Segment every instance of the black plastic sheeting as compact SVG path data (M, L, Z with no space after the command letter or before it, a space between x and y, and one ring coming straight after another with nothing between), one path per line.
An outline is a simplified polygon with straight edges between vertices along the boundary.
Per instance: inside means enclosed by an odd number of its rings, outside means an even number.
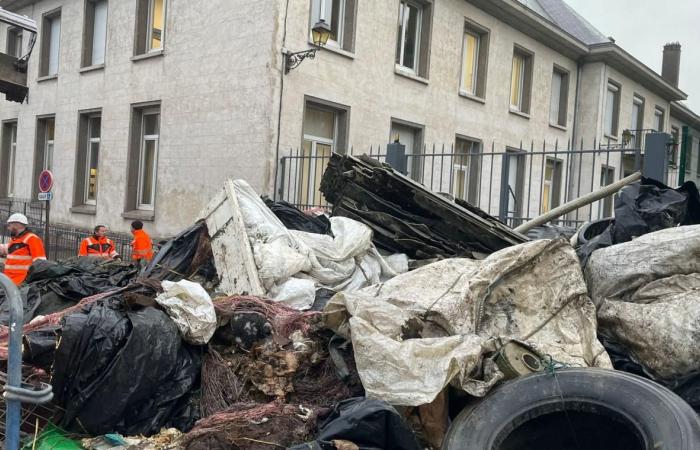
M351 218L368 225L374 231L374 244L392 253L404 253L415 259L428 259L438 257L476 256L474 254L489 254L507 247L525 242L527 238L479 209L464 202L453 202L430 191L420 184L398 173L388 166L366 156L358 158L333 154L323 176L320 188L325 197L333 206L333 215Z
M342 440L349 441L358 446L360 450L417 450L421 449L412 430L393 407L387 403L379 400L360 398L352 398L341 402L335 405L331 413L319 423L319 430L316 442L293 446L292 450L310 449L315 450L330 450L335 449L332 440Z
M61 262L43 261L38 261L32 265L26 281L20 288L20 292L24 305L24 322L28 322L38 315L47 315L64 309L74 305L84 298L110 291L126 286L137 276L138 270L135 266L129 263L118 261L105 261L94 258L81 258L75 257ZM9 319L9 311L4 292L0 290L0 323L6 323Z
M165 243L142 273L142 277L151 278L163 281L179 281L185 278L190 279L197 277L210 281L217 278L210 242L206 225L202 220Z
M263 197L264 202L275 215L288 229L302 231L317 234L323 234L332 236L330 220L325 215L315 216L311 216L306 214L291 204L285 201L274 201L268 198Z
M537 240L554 239L563 238L570 239L576 233L576 229L573 227L553 225L541 225L528 231L526 235L532 240Z
M194 424L198 414L191 408L190 392L199 385L202 349L184 344L175 325L162 310L150 307L130 311L119 296L95 303L81 312L63 318L60 342L56 350L52 380L56 404L66 410L60 425L68 430L95 435L117 432L127 435L151 435L159 432L162 427L175 427L187 432Z
M589 237L588 241L577 248L577 253L584 268L591 254L598 249L630 241L636 237L653 232L682 225L700 224L700 195L696 186L693 182L687 182L677 189L673 189L653 179L643 178L641 181L625 187L615 196L615 218L608 227L596 236Z
M686 376L672 380L664 380L653 377L643 366L632 360L626 348L607 336L599 335L599 339L606 349L611 359L615 369L635 374L652 380L666 387L674 392L689 404L696 412L700 413L700 373L689 374Z

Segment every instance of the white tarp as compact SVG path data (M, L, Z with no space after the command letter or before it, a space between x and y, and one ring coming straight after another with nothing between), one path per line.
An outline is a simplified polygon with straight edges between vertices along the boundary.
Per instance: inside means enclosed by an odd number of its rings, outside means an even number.
M586 267L586 277L592 298L598 307L600 333L628 349L632 360L644 366L649 375L657 379L671 380L700 370L700 347L696 341L700 333L700 225L668 229L648 234L629 242L597 250L592 255Z
M208 343L216 330L217 324L217 319L213 303L207 291L200 284L184 280L176 282L162 281L164 292L158 295L155 300L162 307L177 326L184 339L192 344L201 345Z
M609 358L596 337L595 307L588 297L580 266L573 248L564 240L543 240L522 244L499 251L480 261L465 259L443 260L359 291L339 293L331 299L325 310L327 326L352 339L357 368L368 395L396 405L415 406L430 403L450 382L475 396L484 396L504 375L483 356L497 349L499 344L514 340L523 341L542 354L564 363L583 366L611 367Z
M235 214L240 215L249 241L257 271L257 276L266 294L297 309L308 309L314 304L316 288L327 288L335 290L346 290L357 289L378 283L398 274L377 251L372 242L372 230L365 225L349 218L336 217L330 218L332 236L289 230L285 226L264 203L259 196L245 181L237 180L229 184L235 198ZM237 256L225 254L225 249L232 247L225 240L241 238L232 233L213 236L216 267ZM401 258L393 261L407 267L407 263L401 264ZM241 294L241 292L226 292L230 294Z

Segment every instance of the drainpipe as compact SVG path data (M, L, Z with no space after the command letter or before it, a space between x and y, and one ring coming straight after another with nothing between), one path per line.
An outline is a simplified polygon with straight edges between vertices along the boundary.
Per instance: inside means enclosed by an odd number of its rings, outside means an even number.
M289 0L286 0L285 12L283 30L282 47L283 51L282 64L280 71L280 85L279 106L278 115L277 134L274 166L273 189L273 199L277 201L277 183L279 162L281 131L281 125L283 102L286 56L284 52L286 47L287 26L289 7Z
M582 70L583 64L580 58L577 62L577 75L575 91L574 116L573 121L571 141L572 141L572 146L575 147L577 126L578 114L579 101L580 95L580 81Z

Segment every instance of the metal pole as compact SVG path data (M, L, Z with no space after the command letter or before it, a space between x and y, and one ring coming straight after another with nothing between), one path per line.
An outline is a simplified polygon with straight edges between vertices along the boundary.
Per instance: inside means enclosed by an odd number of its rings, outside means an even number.
M46 218L44 234L44 246L47 252L51 251L48 249L50 248L49 239L49 227L50 221L49 223L50 215L50 207L51 201L46 201ZM47 254L49 257L48 253Z
M597 191L585 195L561 206L516 228L515 231L524 234L533 228L547 223L554 219L592 203L614 194L627 185L635 182L641 180L642 174L638 172L619 181L604 187Z
M19 291L13 282L4 274L0 274L0 286L5 292L9 304L10 320L9 327L10 331L8 351L8 363L7 382L6 387L21 387L22 342L23 320L23 303ZM5 425L6 439L5 445L7 450L15 450L19 449L20 439L21 400L6 398L6 421Z

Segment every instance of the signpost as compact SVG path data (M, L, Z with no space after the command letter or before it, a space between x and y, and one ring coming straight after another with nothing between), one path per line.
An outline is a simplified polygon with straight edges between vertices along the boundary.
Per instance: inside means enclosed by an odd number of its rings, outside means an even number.
M39 176L39 188L38 201L46 201L46 212L44 236L44 245L48 252L49 244L49 232L50 206L53 195L52 190L54 182L54 176L50 170L43 170Z

